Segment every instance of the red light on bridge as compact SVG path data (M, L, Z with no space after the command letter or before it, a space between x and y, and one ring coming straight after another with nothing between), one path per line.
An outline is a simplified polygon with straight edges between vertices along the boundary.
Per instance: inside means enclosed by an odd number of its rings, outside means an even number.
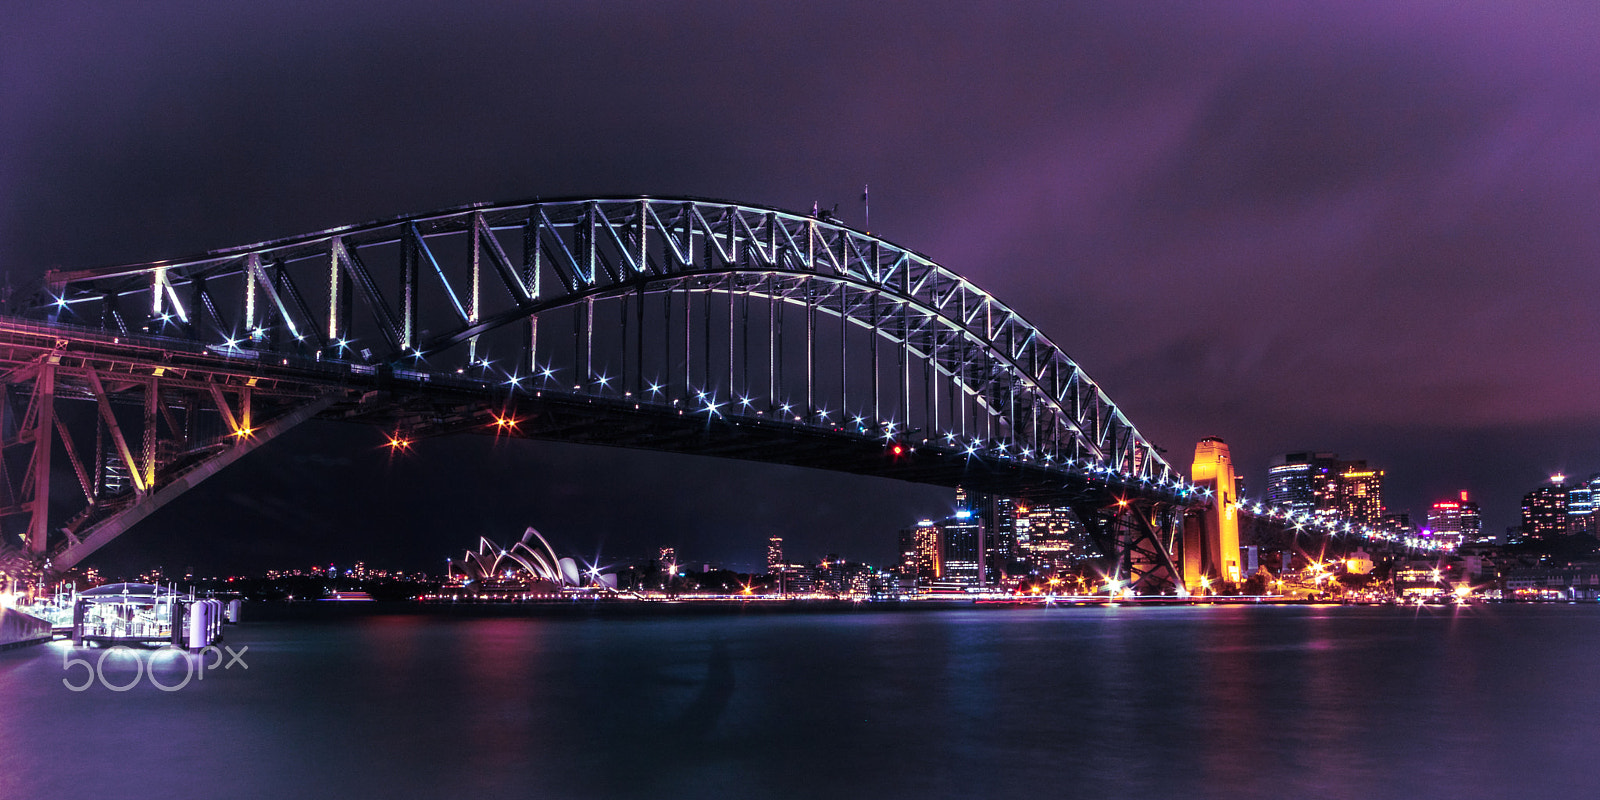
M892 453L896 456L902 455L904 451L902 445L897 444L892 447Z

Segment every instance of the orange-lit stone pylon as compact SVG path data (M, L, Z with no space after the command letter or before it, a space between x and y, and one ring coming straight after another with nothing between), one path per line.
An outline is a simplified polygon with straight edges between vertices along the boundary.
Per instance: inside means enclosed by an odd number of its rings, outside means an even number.
M1185 519L1183 553L1184 586L1191 595L1210 594L1216 590L1218 580L1237 584L1241 578L1236 479L1228 447L1221 438L1208 437L1197 443L1191 477L1196 486L1211 490L1212 503L1204 509L1190 512Z

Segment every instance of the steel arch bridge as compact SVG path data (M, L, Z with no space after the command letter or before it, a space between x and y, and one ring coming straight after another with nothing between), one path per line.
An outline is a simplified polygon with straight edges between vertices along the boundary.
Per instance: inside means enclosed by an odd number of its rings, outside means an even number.
M1014 310L959 275L915 252L825 218L724 202L646 197L559 200L478 205L345 227L175 260L47 274L49 296L30 321L0 321L0 364L5 365L3 522L36 559L67 568L176 495L282 431L312 416L384 425L397 448L430 434L478 432L668 450L851 471L1072 505L1133 585L1154 593L1183 585L1172 556L1185 510L1207 503L1206 493L1181 477L1074 360ZM48 478L52 452L71 460L87 506L60 524L52 520ZM54 405L58 397L94 401L95 446L86 458ZM141 452L127 445L137 427Z

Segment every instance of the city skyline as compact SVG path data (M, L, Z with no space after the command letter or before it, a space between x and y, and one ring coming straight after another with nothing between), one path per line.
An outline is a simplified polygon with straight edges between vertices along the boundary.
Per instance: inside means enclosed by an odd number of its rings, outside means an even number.
M368 35L366 13L346 8L152 13L144 9L55 7L21 11L0 48L1 142L0 266L21 291L44 270L169 257L409 212L510 197L638 191L712 196L806 210L815 202L864 228L861 185L873 186L872 230L970 275L1054 337L1177 463L1202 436L1227 440L1255 498L1273 457L1315 447L1383 468L1385 505L1420 519L1432 502L1468 489L1481 504L1487 532L1518 524L1522 494L1553 472L1586 475L1600 466L1600 367L1585 361L1598 335L1582 300L1596 287L1597 130L1592 10L1420 7L1405 15L1370 9L1230 5L1174 13L1160 5L1111 4L995 13L950 3L911 20L850 6L823 13L760 6L708 17L664 42L665 9L622 22L587 8L539 8L503 25L492 8L465 6L459 27L439 26L425 5L397 6L383 35ZM248 458L195 497L153 518L118 548L249 561L347 536L354 551L380 540L418 559L519 530L588 531L608 550L652 526L690 547L758 563L767 536L781 535L799 551L849 552L855 536L887 537L911 519L940 514L948 491L770 467L530 443L426 442L410 460L377 453L375 432L319 427ZM651 479L625 504L603 488L618 472ZM772 49L717 45L761 40L775 17L791 32ZM440 487L466 467L481 468L472 491ZM348 51L339 37L359 30L367 47ZM529 84L527 73L578 76ZM887 45L860 31L896 31ZM714 70L697 54L722 53Z

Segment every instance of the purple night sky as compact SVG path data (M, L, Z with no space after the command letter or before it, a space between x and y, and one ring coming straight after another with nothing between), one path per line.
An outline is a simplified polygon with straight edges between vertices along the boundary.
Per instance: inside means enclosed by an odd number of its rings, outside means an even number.
M0 36L0 266L20 285L50 268L151 260L475 201L615 193L706 196L801 210L818 200L860 226L860 185L872 184L872 232L930 255L1013 305L1078 360L1137 425L1185 470L1198 437L1225 437L1256 495L1271 457L1298 450L1334 451L1387 470L1386 505L1420 521L1429 503L1465 488L1478 496L1491 533L1517 523L1519 497L1553 471L1600 472L1600 8L1591 3L1117 3L929 3L863 8L858 3L43 3L9 9ZM789 537L795 558L831 552L885 561L897 528L948 507L948 491L794 469L480 438L428 442L412 462L386 463L370 430L320 425L261 452L104 552L109 564L241 569L363 558L429 567L484 534L508 541L531 523L573 548L626 555L673 543L689 558L756 563L770 531Z

